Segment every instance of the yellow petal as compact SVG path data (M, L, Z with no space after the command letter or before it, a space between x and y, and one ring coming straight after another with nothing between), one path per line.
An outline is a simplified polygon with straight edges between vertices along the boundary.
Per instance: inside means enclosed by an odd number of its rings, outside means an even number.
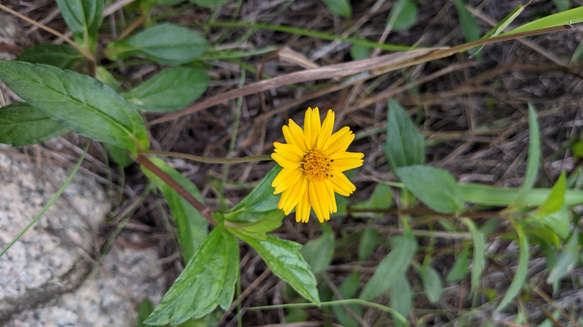
M290 213L300 200L306 191L307 185L307 178L304 177L292 185L292 187L283 193L280 199L278 206L281 209L283 209L286 215Z
M307 223L309 220L311 205L309 198L308 190L307 188L299 202L296 209L296 221L299 222Z
M326 188L329 200L329 205L330 203L329 209L329 213L333 213L337 212L337 206L335 197L334 192L334 187L332 183L328 180L327 179L323 181Z
M321 125L319 113L319 109L317 107L313 109L309 108L308 109L305 114L304 129L304 135L306 143L308 150L312 150L315 147L321 127Z
M326 117L323 122L322 127L319 134L316 146L317 148L322 149L326 140L327 140L331 137L335 118L335 113L331 110L329 110Z
M301 170L297 169L292 170L288 169L282 169L278 174L272 183L272 187L276 188L275 189L274 194L277 194L282 192L294 185L299 179L302 175Z
M321 182L313 181L309 183L309 196L311 204L318 219L321 223L325 220L329 220L329 216L330 214L328 210L329 205L328 200L327 192L323 183Z
M353 140L354 140L355 136L352 132L348 126L344 127L330 136L325 142L322 149L326 152L331 155L340 152L344 152L348 147Z
M357 188L352 183L343 173L339 172L335 172L329 180L333 184L335 192L340 194L344 196L349 196Z
M356 168L362 166L364 154L363 153L345 152L342 152L334 154L329 157L334 160L334 170L342 172L351 169Z
M293 144L299 147L303 153L307 152L307 150L303 131L294 121L290 119L289 122L289 126L284 125L282 128L285 140L289 144Z
M305 154L299 147L294 144L287 144L276 142L274 142L275 152L282 156L291 161L301 161Z
M290 160L278 153L271 153L271 158L277 162L282 168L287 169L299 169L301 165L301 161L292 161Z

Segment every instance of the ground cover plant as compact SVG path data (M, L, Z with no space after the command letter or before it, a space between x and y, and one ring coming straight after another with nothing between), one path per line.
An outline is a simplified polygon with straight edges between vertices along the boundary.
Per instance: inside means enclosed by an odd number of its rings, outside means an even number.
M71 175L91 156L90 168L105 180L121 212L102 227L103 246L95 258L102 258L116 238L135 225L157 246L168 264L168 291L158 305L145 299L138 311L137 325L225 326L278 324L296 326L340 325L345 326L507 325L578 326L583 320L581 282L582 133L580 25L583 9L577 1L496 2L492 1L339 1L248 1L161 0L117 1L59 0L54 4L39 3L27 8L19 2L0 4L0 8L34 30L40 41L11 49L18 54L15 61L0 61L0 78L21 100L0 108L0 142L21 147L63 136L84 149ZM42 19L51 9L62 18ZM26 229L1 251L5 254ZM30 227L43 215L32 217Z

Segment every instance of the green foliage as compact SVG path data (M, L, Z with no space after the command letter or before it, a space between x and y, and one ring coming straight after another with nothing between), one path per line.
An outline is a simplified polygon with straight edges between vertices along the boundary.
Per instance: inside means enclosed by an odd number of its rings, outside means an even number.
M463 204L463 197L453 176L447 171L427 166L415 165L414 166L402 167L395 170L396 174L409 190L429 207L437 212L448 213L459 212Z
M389 100L388 105L388 110L387 135L385 144L383 150L392 168L395 169L412 165L423 164L425 160L425 154L424 139L423 135L418 132L416 127L411 120L403 108L395 100Z
M477 228L473 221L467 218L462 219L462 221L468 228L471 234L474 244L473 257L473 261L471 273L471 292L473 293L479 287L481 275L483 271L485 263L485 237L484 233L480 232Z
M145 322L150 325L180 324L192 318L200 318L211 312L218 306L224 309L228 309L233 299L235 284L238 278L239 270L239 251L236 239L221 226L217 226L205 239L203 243L196 251L185 268L165 295L160 303Z
M568 241L561 251L556 260L556 264L551 268L551 271L547 279L547 283L553 285L554 291L558 290L558 281L565 276L581 263L581 250L583 243L582 234L576 230L572 234Z
M536 112L533 105L529 104L529 149L527 163L527 167L523 189L525 191L532 189L535 183L539 166L540 156L540 134L538 125Z
M441 297L443 289L442 286L442 281L440 276L434 268L429 265L423 266L418 269L418 272L421 278L422 283L426 296L430 303L434 304L438 302Z
M475 19L465 6L462 0L453 0L458 14L462 30L466 41L470 42L478 40L480 37L480 30Z
M316 239L308 241L301 249L301 253L305 260L311 268L312 272L316 274L326 269L332 260L334 253L335 242L334 235L330 227L326 224L322 224L323 234Z
M0 143L10 144L14 146L20 146L38 143L67 133L69 130L48 116L42 111L32 105L25 103L14 103L0 108Z
M144 322L148 316L153 312L154 306L152 302L147 298L145 298L140 304L139 309L138 307L137 323L137 327L147 327L147 326Z
M451 282L459 280L465 277L469 271L469 257L470 251L467 247L462 250L447 276L446 280Z
M202 244L207 234L208 222L204 216L159 177L143 166L141 166L142 170L146 176L155 183L158 188L162 191L174 218L178 234L178 240L181 247L183 256L186 262L190 260L198 247ZM204 203L202 196L196 186L190 181L162 160L158 158L149 159L158 167L183 187L200 202Z
M132 158L128 155L128 153L125 149L109 144L106 143L105 146L110 156L113 160L115 163L124 168L128 167L130 165L134 162Z
M505 293L503 298L496 309L496 311L500 311L506 307L517 295L525 282L528 268L529 256L529 244L526 236L524 233L523 227L519 224L515 224L515 228L518 236L518 242L520 251L518 265L516 272L508 289Z
M392 26L392 30L398 31L403 30L407 30L416 23L417 17L417 7L414 3L409 0L398 0L394 5L387 19L387 24Z
M65 21L73 33L74 38L76 43L80 45L82 49L88 50L92 53L94 52L98 39L98 31L103 19L103 0L57 0L57 4Z
M341 16L350 19L352 14L352 9L349 1L347 0L322 0L328 7L333 14Z
M570 5L570 0L553 0L557 9L559 12L568 10L570 8L571 4Z
M315 278L309 266L300 253L301 245L269 235L266 240L259 240L240 234L240 238L253 247L266 263L274 274L286 281L302 296L313 303L320 304L318 292L316 287L317 283Z
M197 68L178 67L163 70L152 78L133 89L122 94L127 101L136 104L141 110L163 112L173 111L183 108L196 99L207 90L209 82L209 78L207 74Z
M406 318L409 315L412 309L412 302L413 294L408 280L405 273L396 279L390 286L391 293L390 294L390 300L391 308L393 309ZM395 321L395 326L407 326L394 314L392 314Z
M360 202L352 206L351 209L386 209L390 207L392 203L392 193L390 187L382 184L378 184L371 195L367 200ZM351 216L358 217L382 217L382 213L366 212L358 213L360 212L353 212Z
M339 292L343 299L353 298L358 289L360 276L358 271L353 271L344 281L338 289ZM360 327L361 325L359 321L342 305L336 305L331 307L336 318L341 324L342 326L349 327ZM355 314L362 317L362 310L360 305L354 304L348 304L347 307Z
M107 86L90 77L70 71L65 71L53 66L20 62L9 62L1 61L0 66L0 78L20 97L44 112L48 116L58 121L63 125L77 133L97 141L108 143L127 149L136 154L138 147L146 150L149 146L145 125L140 115L123 101L120 96Z
M362 261L367 259L373 251L377 244L377 239L378 231L373 228L368 227L363 230L363 233L359 244L358 253L358 260Z
M354 61L367 59L370 55L370 48L365 46L359 45L352 45L350 49L350 52L351 56Z
M33 63L52 65L60 68L67 69L71 68L75 63L82 62L85 58L74 48L68 44L40 44L25 48L21 54L17 56L16 60Z
M414 236L407 232L405 235L392 237L390 240L393 250L382 260L360 294L359 298L365 300L370 300L375 298L383 293L401 276L406 272L416 250L416 242Z
M187 63L202 55L209 45L204 38L187 28L169 23L164 23L152 26L125 39L114 42L109 44L104 52L107 57L112 60L117 60L127 58L133 56L142 55L156 62L175 66Z
M531 22L525 24L507 33L501 35L508 35L523 32L535 31L535 30L559 26L564 25L570 25L578 23L583 22L583 6L571 9L547 16Z

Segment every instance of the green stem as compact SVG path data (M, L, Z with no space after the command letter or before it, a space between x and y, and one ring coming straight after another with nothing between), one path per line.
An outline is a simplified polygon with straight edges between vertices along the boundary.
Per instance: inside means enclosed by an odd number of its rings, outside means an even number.
M507 206L513 203L521 191L519 188L504 188L486 185L467 183L469 184L458 184L465 202L470 202L487 205L498 206ZM540 188L530 190L522 195L520 203L527 206L540 206L545 202L551 191L549 188ZM579 190L566 190L564 205L569 206L583 204L583 191Z
M82 163L89 148L89 141L81 157L71 173L60 188L52 198L48 202L36 216L32 219L30 223L25 226L14 238L0 253L0 257L1 257L40 219L44 214L56 201L60 197L71 181L75 175Z
M205 163L214 164L232 164L243 163L272 160L270 155L253 156L238 158L210 158L180 153L152 150L139 150L140 154L153 155L160 155L172 157L182 158Z

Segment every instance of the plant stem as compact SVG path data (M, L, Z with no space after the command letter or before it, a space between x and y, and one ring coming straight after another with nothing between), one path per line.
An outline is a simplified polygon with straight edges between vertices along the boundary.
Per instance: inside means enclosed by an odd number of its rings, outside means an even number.
M243 163L272 160L270 155L253 156L238 158L210 158L180 153L152 150L140 150L139 152L140 154L155 155L161 155L165 156L181 158L200 162L214 164L232 164Z
M217 225L211 214L213 212L199 201L178 183L167 174L158 167L146 157L141 154L139 154L135 160L147 168L163 180L167 184L186 200L204 216L212 225Z

